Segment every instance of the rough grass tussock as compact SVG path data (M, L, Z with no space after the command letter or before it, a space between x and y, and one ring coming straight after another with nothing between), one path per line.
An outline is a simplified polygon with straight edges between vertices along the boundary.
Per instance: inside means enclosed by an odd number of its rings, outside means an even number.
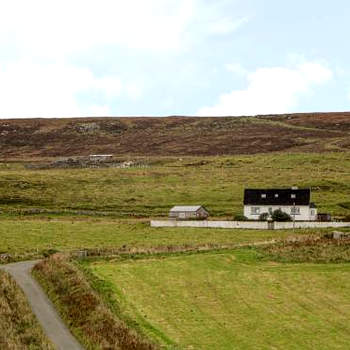
M0 272L0 350L35 349L45 349L49 350L54 349L53 347L43 333L27 302L26 298L14 281L9 275L1 271Z
M258 249L264 253L265 259L286 262L294 262L301 263L305 262L314 263L342 263L350 262L350 238L339 240L329 239L325 238L317 239L309 238L311 239L301 240L293 242L281 242L276 244L258 248Z
M95 293L82 274L74 265L68 262L64 256L56 254L36 265L34 269L35 275L48 293L63 317L77 338L85 345L87 349L111 349L140 350L152 350L157 348L157 346L141 336L131 329L127 327L125 323L110 312L104 304L101 298Z

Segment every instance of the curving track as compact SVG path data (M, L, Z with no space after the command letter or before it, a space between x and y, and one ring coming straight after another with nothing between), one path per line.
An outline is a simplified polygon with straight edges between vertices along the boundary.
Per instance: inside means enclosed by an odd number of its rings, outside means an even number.
M28 261L9 264L0 266L1 269L9 273L14 278L25 294L33 311L48 337L58 350L83 350L83 348L72 335L59 316L54 307L47 297L40 286L32 276L31 271L34 265L39 262L38 260L36 261Z

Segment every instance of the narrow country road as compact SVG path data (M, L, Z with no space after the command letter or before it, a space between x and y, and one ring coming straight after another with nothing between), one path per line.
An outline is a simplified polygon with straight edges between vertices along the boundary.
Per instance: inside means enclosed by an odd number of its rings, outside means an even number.
M58 350L83 350L83 348L72 335L57 313L53 305L43 291L41 287L31 275L31 271L34 265L40 261L24 261L26 262L21 262L4 265L0 265L0 268L12 275L25 294L33 311L48 337Z

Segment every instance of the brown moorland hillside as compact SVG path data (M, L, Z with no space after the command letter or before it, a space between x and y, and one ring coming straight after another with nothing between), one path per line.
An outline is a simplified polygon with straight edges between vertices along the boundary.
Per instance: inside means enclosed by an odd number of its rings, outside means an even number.
M273 115L249 117L183 117L179 116L163 117L116 117L53 119L6 119L0 121L0 154L3 159L89 155L93 153L110 153L115 155L146 156L249 154L263 153L279 151L298 152L350 151L350 111L342 113L320 113Z

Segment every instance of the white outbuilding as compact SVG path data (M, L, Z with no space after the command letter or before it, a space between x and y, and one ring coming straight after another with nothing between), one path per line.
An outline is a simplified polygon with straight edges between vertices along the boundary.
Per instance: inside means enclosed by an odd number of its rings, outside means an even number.
M190 220L191 219L205 219L209 216L209 212L204 207L200 205L195 205L197 206L175 206L170 210L169 214L169 218L174 219L186 220L186 219Z

